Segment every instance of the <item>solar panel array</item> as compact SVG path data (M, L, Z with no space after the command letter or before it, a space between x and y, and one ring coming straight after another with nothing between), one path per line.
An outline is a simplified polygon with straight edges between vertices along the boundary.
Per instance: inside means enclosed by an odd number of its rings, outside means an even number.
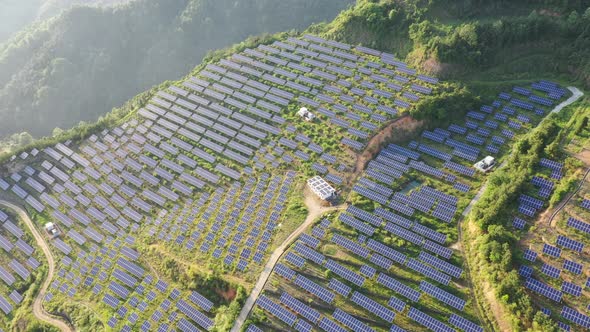
M491 106L482 107L480 112L472 112L467 115L483 124L481 128L477 122L467 122L465 126L453 125L446 129L439 128L421 133L424 143L412 142L406 147L395 144L387 145L376 158L369 162L366 172L353 186L353 192L372 201L378 207L373 211L368 211L352 205L337 217L342 226L360 235L355 240L333 228L331 237L325 240L325 229L319 226L314 227L311 234L316 235L320 241L328 241L336 245L338 249L363 260L365 264L359 267L350 265L343 271L343 263L336 264L330 257L308 247L304 250L301 243L296 244L295 251L306 254L314 267L306 265L304 270L295 260L286 259L296 271L331 270L330 276L324 284L345 300L359 305L363 296L362 289L356 292L348 285L364 288L360 276L373 279L395 293L411 301L420 301L421 293L427 293L456 312L449 317L449 324L465 331L482 331L481 327L460 316L466 302L461 297L442 289L438 284L451 286L452 278L461 278L463 270L448 261L453 251L444 247L446 236L411 219L417 214L428 215L440 222L452 222L456 212L456 206L461 193L468 192L470 187L456 180L478 176L470 165L480 156L481 150L477 145L488 144L488 150L494 147L502 147L514 134L505 123L512 114L512 120L521 129L532 123L531 117L517 116L515 111L509 115L495 112L502 110L502 102L497 101ZM449 194L431 187L419 186L408 193L397 193L389 188L393 182L414 170L422 177L434 177L450 183L457 192ZM416 290L386 273L397 263L431 279L433 283L423 281ZM424 248L416 258L408 257L404 248L394 248L375 240L374 236L378 231L403 240L410 245ZM320 320L319 328L338 330L341 326L355 329L364 329L338 310L338 319L333 315ZM360 304L366 314L375 315L386 321L392 316L379 315L380 306L402 309L406 304L393 296L388 304L381 303L374 297L367 297L379 305L369 310L367 303ZM438 325L426 316L416 313L414 320L428 327L436 326L435 330L453 330L442 322ZM542 208L543 202L530 196L524 196L520 199L535 209ZM522 229L527 221L520 218L514 218L515 225ZM502 114L505 121L498 122L490 120L497 114ZM536 253L530 251L527 257L533 262L536 258ZM319 274L313 282L320 282L324 277ZM317 243L311 244L301 240L314 248L321 248ZM503 100L511 100L510 96L503 95ZM438 165L441 165L452 173L447 173ZM453 154L447 153L449 147L453 149ZM542 287L543 292L553 293ZM497 130L501 135L491 134ZM437 167L430 164L434 160ZM531 276L532 270L526 275Z
M175 325L183 331L197 325L205 329L210 328L212 303L201 296L176 289L168 290L160 280L144 280L150 276L143 257L133 249L137 238L149 238L188 255L197 255L222 264L224 268L242 271L263 262L281 218L295 174L291 171L271 176L263 171L295 162L304 164L313 158L321 157L311 168L337 186L343 179L335 173L338 157L326 153L322 142L315 142L282 116L286 106L304 105L317 115L322 127L343 128L337 142L354 150L362 150L371 132L425 95L433 92L437 79L418 74L391 55L363 47L354 47L307 35L249 49L207 66L194 77L158 93L138 112L138 116L121 126L93 135L76 147L64 142L37 152L41 161L27 172L15 173L0 182L2 189L19 197L31 208L54 218L63 235L50 242L63 255L52 292L74 297L91 291L115 312L125 313L109 321L110 325L121 327L126 316L129 322L150 328L132 309L121 310L124 300L134 300L133 308L146 307L151 315L155 309L148 299L166 290L173 305L184 315ZM407 265L437 282L448 285L453 277L459 279L463 270L448 262L453 250L444 247L446 236L425 225L407 219L416 214L425 214L434 222L451 223L457 215L458 193L469 191L469 186L457 180L475 175L465 163L478 159L483 143L502 145L502 140L491 135L492 130L508 130L491 119L500 104L469 112L465 126L453 125L447 129L437 128L423 135L428 143L409 144L407 148L392 143L384 149L355 186L355 191L380 205L387 213L353 210L340 215L339 221L366 236L356 241L333 235L331 239L338 247L367 259L372 265L359 270L326 257L309 246L314 242L304 237L294 248L300 256L290 255L286 265L277 265L276 272L298 287L327 303L346 293L347 282L362 287L366 278L376 278L407 298L417 302L421 294L402 283L396 284L380 270L393 264ZM393 192L388 186L408 173L441 179L458 190L451 194L423 186L408 195ZM419 260L407 256L402 248L393 248L371 238L377 228L422 249ZM331 288L323 286L296 271L310 264L319 265L335 274ZM280 310L274 315L298 326L307 326ZM352 320L332 322L325 317L318 323L330 326L357 324ZM9 264L20 277L25 275L22 261ZM515 107L528 109L528 102L507 97ZM429 157L445 163L446 172L440 164L431 166ZM273 310L280 304L265 302L264 310ZM17 250L31 251L20 242ZM18 234L17 230L5 223L9 232ZM313 235L325 234L326 227ZM510 123L521 123L513 116ZM538 97L530 102L543 103Z
M32 275L37 275L37 271L41 264L44 258L32 245L31 238L18 222L5 212L0 209L0 251L2 262L2 266L0 266L0 304L0 310L6 315L11 314L15 309L19 307L23 299L24 293L33 281L28 278Z
M589 280L584 274L586 256L585 249L587 242L585 234L590 233L590 223L587 222L583 204L585 192L577 193L579 199L573 199L567 203L572 206L564 209L565 216L559 219L552 230L557 234L548 238L542 243L534 246L544 252L540 262L531 266L521 266L519 270L520 275L526 279L525 283L533 292L557 302L563 302L573 306L581 299L586 299L583 289L590 284ZM531 184L540 189L537 193L520 197L521 205L525 204L533 210L543 208L542 203L550 197L553 188L557 185L564 173L564 165L559 162L541 157L540 163L541 171L532 177ZM564 307L561 317L577 325L584 326L584 318L574 309ZM523 256L534 263L538 256L531 250L527 250ZM571 329L570 325L560 322L561 329ZM552 316L551 311L547 309L546 314ZM547 172L551 172L551 177L546 177ZM535 195L541 199L531 197Z

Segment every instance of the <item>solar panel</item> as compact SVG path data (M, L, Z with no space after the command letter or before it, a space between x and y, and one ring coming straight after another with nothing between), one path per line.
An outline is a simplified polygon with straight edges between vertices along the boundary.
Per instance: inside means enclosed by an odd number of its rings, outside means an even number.
M347 330L343 328L342 327L326 317L323 317L319 323L318 326L322 329L327 332L347 332Z
M342 310L337 308L333 314L334 319L338 322L350 328L354 331L369 332L374 332L375 330L366 325L366 324L355 318L351 315Z
M284 265L280 263L278 263L275 267L274 271L279 275L286 278L290 280L296 275L296 272Z
M564 305L561 312L561 316L569 321L570 321L585 328L590 328L590 317L579 312L569 307L565 306Z
M542 251L546 254L555 257L560 257L561 255L561 249L560 249L556 247L545 243Z
M562 293L554 288L544 283L533 278L528 278L525 283L525 286L531 290L544 296L556 302L561 302Z
M422 251L419 255L418 258L424 262L456 278L460 278L463 271L462 269L452 264L438 258L427 253Z
M289 326L293 326L297 317L295 315L279 305L265 296L263 295L256 302L258 306L269 312L284 322Z
M527 249L524 254L524 259L528 260L529 261L533 262L535 261L537 257L537 253L529 249Z
M561 290L562 292L570 294L577 297L581 296L582 288L582 287L570 282L564 281L562 285Z
M563 261L563 268L575 274L581 274L582 272L582 268L583 268L582 264L577 263L566 259L566 260Z
M204 310L208 312L213 308L213 302L212 302L197 292L196 291L192 291L188 299L194 303Z
M177 307L181 312L194 321L202 327L208 330L214 325L214 322L202 313L183 300L182 299L177 302Z
M441 332L454 332L454 330L446 325L440 321L432 317L413 307L411 307L408 313L408 318L409 318L418 323L434 331Z
M411 301L416 302L419 300L421 293L408 286L407 286L395 279L383 273L380 273L377 278L377 282L383 285L397 293L403 296Z
M561 271L561 270L548 264L543 264L542 269L541 267L541 272L545 274L550 277L555 278L559 278Z
M560 246L573 250L577 252L582 252L583 248L584 248L584 244L581 242L574 240L562 235L558 235L556 242L557 245Z
M315 295L323 301L328 303L332 303L335 297L333 293L321 286L301 275L297 275L295 279L295 284L299 286L310 293Z
M484 330L482 327L462 317L452 313L449 319L449 324L450 324L458 328L463 331L468 332L483 332Z
M334 261L330 259L328 259L325 265L325 267L333 272L338 275L352 283L360 287L364 285L365 278Z
M283 304L303 317L309 320L315 324L320 318L320 313L306 304L298 300L286 292L283 292L280 298L280 300Z
M426 293L432 296L441 301L441 302L461 311L463 311L466 301L456 296L433 285L426 281L422 281L420 284L420 289Z
M405 264L411 269L425 276L442 284L447 285L450 283L450 276L449 276L430 267L423 264L412 258Z
M567 221L567 226L574 228L585 233L586 233L590 234L590 224L584 222L575 218L571 217L569 217Z

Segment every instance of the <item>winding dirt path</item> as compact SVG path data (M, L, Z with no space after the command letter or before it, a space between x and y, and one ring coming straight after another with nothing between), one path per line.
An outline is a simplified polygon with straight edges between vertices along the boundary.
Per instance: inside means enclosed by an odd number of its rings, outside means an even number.
M554 227L553 221L558 214L562 211L571 200L580 190L583 186L587 178L590 173L590 166L585 172L581 179L579 184L575 190L567 195L566 199L563 200L558 206L548 219L547 223L548 223L550 227Z
M494 291L490 285L486 283L483 287L483 295L488 303L492 309L493 318L498 324L501 331L509 330L510 324L503 318L502 309L497 303ZM488 184L487 179L480 189L470 202L462 214L462 220L459 221L458 228L459 242L463 243L463 233L462 222L466 221L472 209L487 189ZM576 87L571 86L566 88L573 94L568 99L557 105L551 110L551 113L559 113L561 110L570 105L582 97L584 93ZM477 303L476 306L476 312L482 322L484 316L488 316L484 309L481 308L481 304ZM480 302L474 288L471 275L469 278L468 282L470 291L476 301ZM468 274L470 275L472 270L469 264L469 259L466 259L465 266ZM508 160L506 160L496 169L500 169L506 166ZM590 171L590 167L584 176L585 179ZM544 117L541 122L545 121L548 117ZM553 219L557 212L550 218ZM564 204L558 211L566 205Z
M305 204L308 209L308 214L305 220L272 254L264 268L258 280L246 301L231 330L231 332L237 332L241 331L242 326L246 320L256 301L259 297L275 266L286 250L308 227L312 225L315 220L324 214L331 211L346 209L347 205L346 204L335 207L321 207L312 195L306 195L305 200Z
M14 204L4 200L0 200L0 206L2 206L12 210L20 217L29 229L38 245L42 250L47 260L48 270L47 276L40 289L38 294L33 303L33 314L39 320L56 327L62 331L72 332L75 330L63 321L51 315L43 309L42 302L55 272L55 261L49 248L43 237L36 228L34 224L25 211L20 207Z

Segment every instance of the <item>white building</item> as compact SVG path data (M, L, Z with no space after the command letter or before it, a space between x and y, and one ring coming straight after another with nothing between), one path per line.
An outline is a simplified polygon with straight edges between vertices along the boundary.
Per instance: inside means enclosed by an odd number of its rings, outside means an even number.
M325 200L333 199L336 195L336 190L321 177L319 176L315 176L307 180L307 182L310 188L320 199Z
M308 108L302 107L296 114L303 118L307 121L312 121L315 117L316 116L307 109Z
M48 235L52 238L54 238L60 235L60 231L58 227L54 223L50 222L49 222L45 224L44 228Z
M495 165L496 164L495 159L494 157L490 156L486 156L485 158L473 165L478 170L482 172L487 172L492 169Z

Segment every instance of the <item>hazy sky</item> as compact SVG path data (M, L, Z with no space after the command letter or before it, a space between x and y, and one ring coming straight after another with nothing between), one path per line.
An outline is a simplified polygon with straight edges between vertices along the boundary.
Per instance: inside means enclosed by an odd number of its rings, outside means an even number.
M39 18L43 19L48 18L58 13L62 10L69 7L74 4L85 4L89 5L98 4L113 4L131 1L132 0L0 0L0 43L3 42L11 36L32 22Z
M42 0L0 0L0 42L2 42L31 22L36 18L37 12L41 4Z

